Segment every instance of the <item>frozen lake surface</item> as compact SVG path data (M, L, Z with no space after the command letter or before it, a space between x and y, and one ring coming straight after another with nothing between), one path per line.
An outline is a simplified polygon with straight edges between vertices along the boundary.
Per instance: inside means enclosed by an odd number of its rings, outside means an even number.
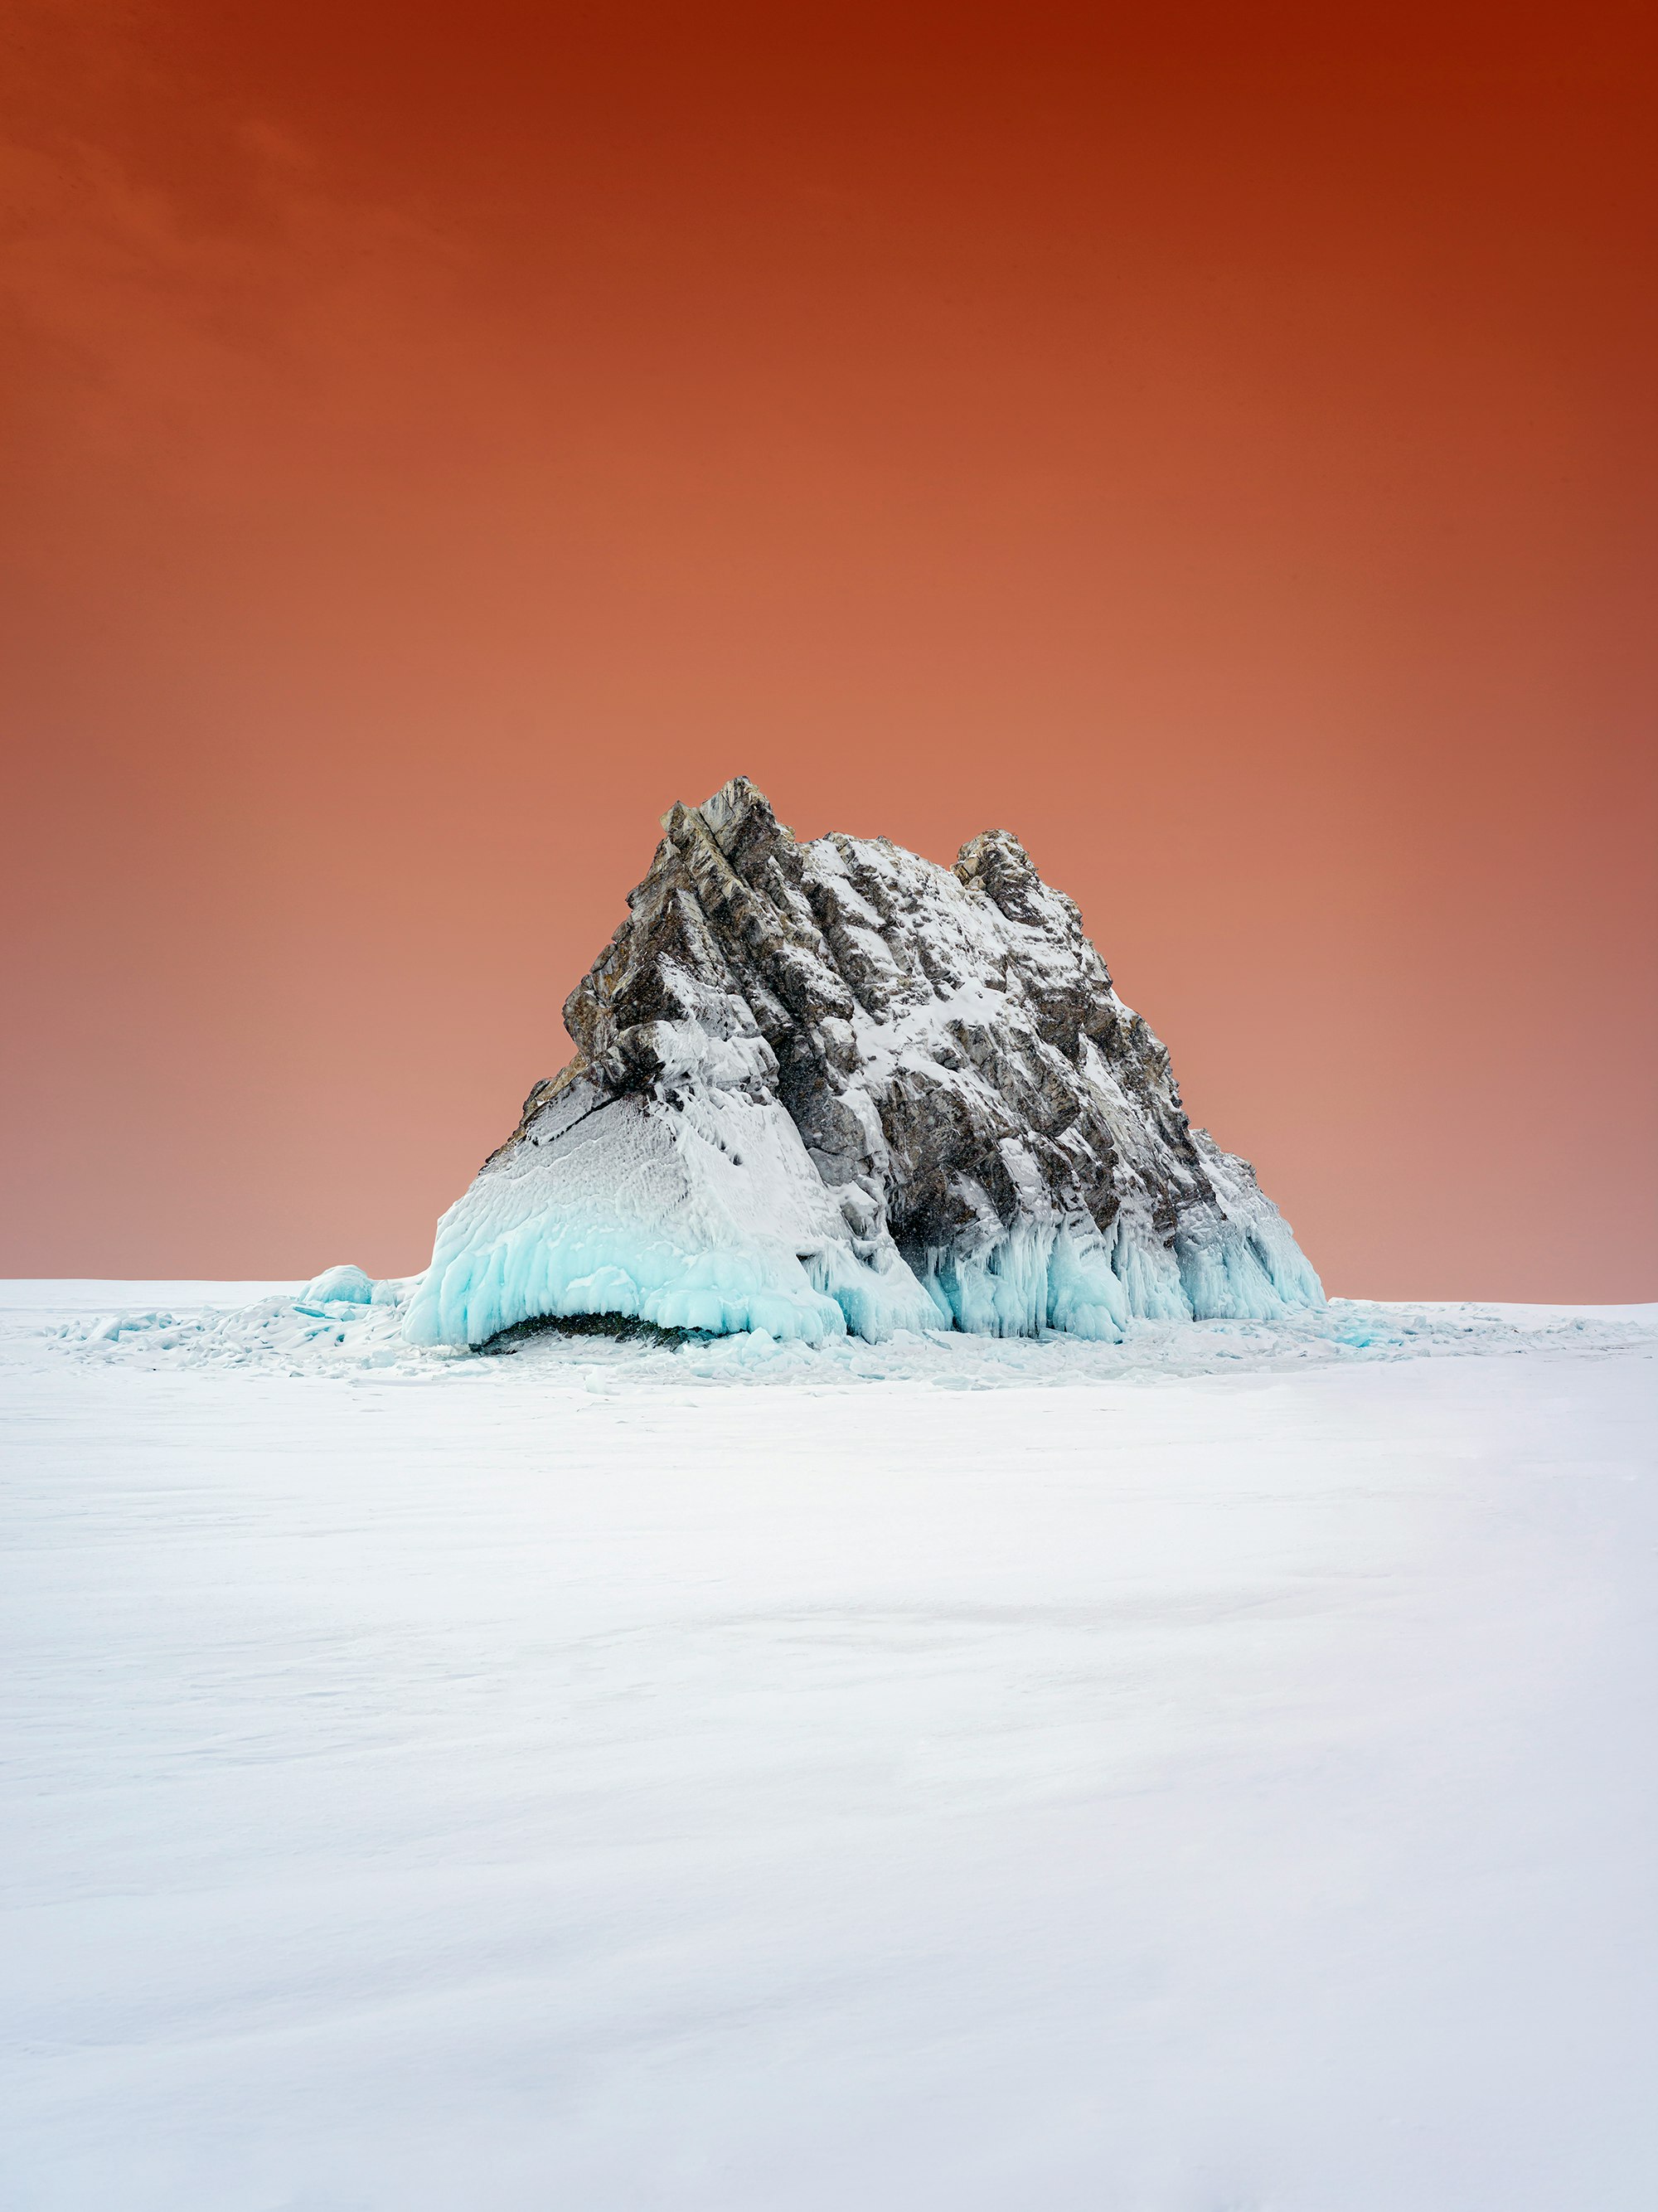
M0 2205L14 2212L1649 2212L1658 2197L1658 1313L1339 1305L1316 1321L1145 1334L1121 1346L937 1341L810 1351L537 1343L513 1359L403 1354L392 1310L298 1317L282 1285L0 1285L0 1717L6 1778L0 1848Z

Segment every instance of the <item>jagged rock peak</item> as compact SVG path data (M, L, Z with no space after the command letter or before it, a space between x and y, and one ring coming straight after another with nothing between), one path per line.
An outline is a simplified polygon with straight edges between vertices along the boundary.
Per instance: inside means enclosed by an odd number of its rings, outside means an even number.
M416 1339L474 1343L537 1314L626 1313L663 1325L816 1338L848 1328L875 1338L902 1327L1117 1335L1131 1319L1273 1315L1322 1300L1317 1279L1248 1168L1188 1125L1165 1048L1120 997L1070 898L1045 884L1017 838L1000 829L972 838L949 870L882 840L833 834L799 843L748 778L735 777L699 808L676 803L627 918L563 1009L575 1057L531 1091L518 1127L440 1225L433 1263L410 1310Z

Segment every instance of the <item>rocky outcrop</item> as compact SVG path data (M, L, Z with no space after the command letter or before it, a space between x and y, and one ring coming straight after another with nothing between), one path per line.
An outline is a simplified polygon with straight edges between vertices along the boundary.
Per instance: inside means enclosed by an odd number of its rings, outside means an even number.
M529 1094L519 1127L444 1220L407 1327L417 1340L477 1343L534 1315L621 1312L669 1327L767 1329L775 1336L943 1326L1023 1334L1054 1328L1115 1335L1134 1317L1270 1316L1322 1300L1318 1281L1248 1166L1188 1125L1166 1048L1118 995L1071 899L1044 884L1017 838L999 830L974 838L948 870L882 841L832 835L798 843L748 780L738 777L698 809L676 804L626 921L565 1004L575 1058Z

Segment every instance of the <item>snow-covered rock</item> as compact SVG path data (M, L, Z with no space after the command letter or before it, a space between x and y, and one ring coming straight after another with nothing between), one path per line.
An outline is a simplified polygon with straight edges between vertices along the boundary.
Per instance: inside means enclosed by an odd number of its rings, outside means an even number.
M1007 1336L1053 1329L1115 1339L1130 1319L1270 1318L1324 1302L1319 1280L1248 1167L1187 1123L1165 1048L1117 994L1070 898L1044 884L1018 841L1002 830L974 838L949 870L881 841L832 835L799 844L746 778L735 778L699 809L677 804L628 918L563 1010L577 1054L556 1078L535 1085L516 1130L440 1224L432 1264L406 1307L404 1331L414 1343L477 1344L532 1316L615 1312L682 1328L804 1339L943 1328Z

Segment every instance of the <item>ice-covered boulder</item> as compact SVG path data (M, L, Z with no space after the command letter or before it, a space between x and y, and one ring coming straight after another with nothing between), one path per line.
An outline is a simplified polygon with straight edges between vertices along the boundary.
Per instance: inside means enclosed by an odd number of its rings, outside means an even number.
M344 1262L328 1268L308 1282L299 1294L298 1304L311 1305L333 1303L368 1304L374 1299L376 1284L359 1266Z
M673 1327L807 1338L948 1327L1011 1336L1056 1328L1114 1338L1131 1318L1267 1317L1323 1302L1319 1281L1248 1166L1188 1126L1164 1046L1119 998L1071 900L1045 884L1014 836L992 830L964 847L952 871L881 841L832 835L799 844L747 779L737 778L698 809L677 804L628 918L563 1009L576 1057L530 1093L519 1127L440 1223L432 1264L410 1296L404 1327L415 1342L475 1344L532 1316L615 1312Z

